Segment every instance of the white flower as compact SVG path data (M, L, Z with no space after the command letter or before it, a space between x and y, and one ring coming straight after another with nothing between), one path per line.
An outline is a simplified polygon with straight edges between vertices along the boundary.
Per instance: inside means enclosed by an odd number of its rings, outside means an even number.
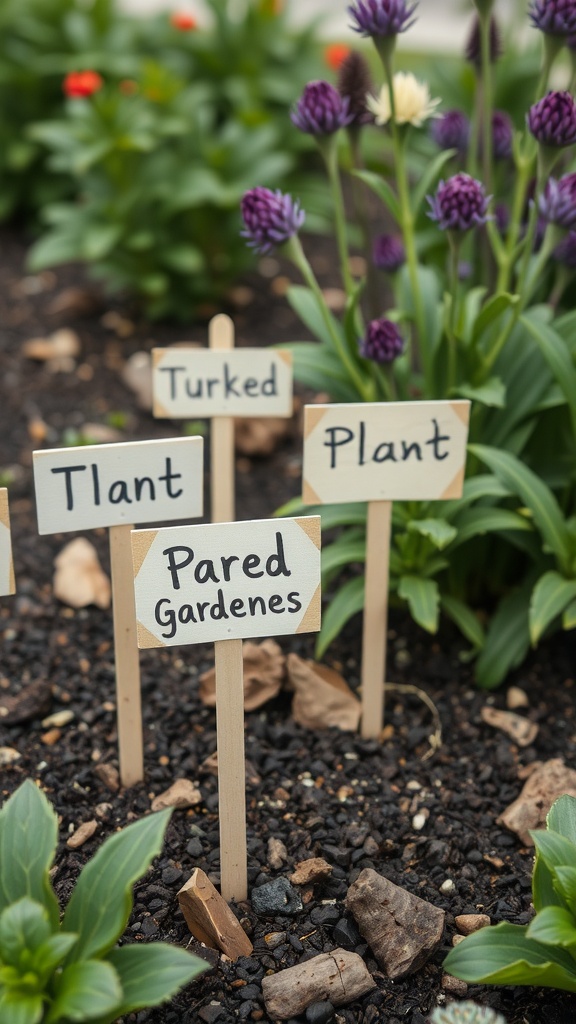
M393 90L396 115L395 120L398 125L409 124L419 127L429 118L437 116L435 110L441 99L431 99L428 85L417 80L412 73L397 72L393 77ZM380 91L378 97L367 95L366 100L368 109L375 115L376 124L380 126L385 125L390 121L391 117L390 99L388 85L384 85Z

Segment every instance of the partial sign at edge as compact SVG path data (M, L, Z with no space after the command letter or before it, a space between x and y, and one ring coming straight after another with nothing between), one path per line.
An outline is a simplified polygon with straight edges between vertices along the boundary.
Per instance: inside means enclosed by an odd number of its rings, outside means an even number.
M7 596L15 593L15 578L12 551L10 523L8 500L8 492L6 488L0 488L0 596Z

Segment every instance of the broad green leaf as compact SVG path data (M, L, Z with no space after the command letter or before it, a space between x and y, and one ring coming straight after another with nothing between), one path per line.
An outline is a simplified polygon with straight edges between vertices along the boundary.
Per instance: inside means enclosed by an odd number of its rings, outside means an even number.
M180 989L211 968L210 964L199 958L176 946L158 942L145 945L129 945L113 949L107 958L118 974L123 992L122 1002L117 1012L123 1015L146 1007L155 1006L171 997Z
M469 445L469 451L489 466L502 483L519 496L532 513L536 524L549 548L555 553L562 567L567 569L571 562L571 538L561 510L555 497L548 487L526 466L510 453L481 445Z
M102 259L110 253L121 237L123 228L121 224L91 224L83 237L82 246L82 257L88 261L97 261Z
M32 953L48 939L51 933L51 927L47 911L43 905L27 897L23 898L5 908L0 916L0 948L2 961L12 966L17 967L23 952L27 951Z
M322 627L317 639L316 648L316 656L320 658L332 642L340 633L347 622L357 613L362 611L364 606L364 577L356 577L345 583L331 600L322 618Z
M528 605L531 587L527 585L512 592L502 599L490 622L484 646L476 664L476 679L481 688L493 689L503 681L510 670L518 666L524 659L529 649L530 643L528 621Z
M480 341L485 331L497 321L501 317L503 313L517 305L519 301L518 296L505 293L501 293L492 297L485 305L479 315L475 323L472 336L472 342L475 344Z
M0 911L25 896L43 905L47 910L52 927L57 928L59 919L59 906L49 880L49 871L53 862L57 839L58 825L56 815L45 796L31 780L26 780L6 802L0 812Z
M164 834L171 812L167 810L142 818L107 839L94 856L83 868L63 918L62 926L65 931L76 932L79 938L68 959L69 963L101 956L113 946L126 927L132 905L132 886L147 870L151 862L161 851Z
M65 932L51 934L49 939L36 950L34 957L34 971L47 982L56 967L60 965L73 947L78 938L76 934Z
M570 866L574 864L576 859L576 847L569 839L553 831L536 830L530 832L538 855L544 859L549 868L553 871L560 866Z
M441 595L441 607L452 620L462 633L473 645L477 649L481 649L485 641L485 634L481 624L478 618L474 613L465 603L450 595Z
M576 924L572 915L568 909L560 906L547 906L542 909L530 923L527 930L527 938L555 947L571 947L576 946Z
M522 323L530 333L538 345L542 354L564 394L570 408L573 430L576 430L576 372L569 349L561 336L550 326L541 322L528 311L520 318Z
M442 550L451 543L457 534L456 528L448 523L443 519L437 519L429 518L431 519L411 520L408 525L408 531L419 533L430 540L438 550Z
M570 603L563 613L563 619L562 621L563 629L567 631L576 628L576 601Z
M531 521L511 510L482 506L477 506L463 511L462 515L457 518L454 524L457 529L457 535L451 550L474 537L481 536L491 533L507 531L523 531L533 533Z
M273 514L276 517L291 517L304 514L308 515L319 514L316 510L320 508L319 506L308 506L303 504L300 497L295 497L278 508Z
M307 387L317 392L328 391L334 400L347 402L358 401L358 393L346 374L338 357L333 350L325 344L314 342L294 342L277 346L281 350L291 352L293 359L293 371L295 379Z
M576 964L564 949L545 946L526 937L526 927L502 923L494 927L487 927L471 935L451 950L443 964L444 969L454 976L473 984L529 985L555 988L576 992Z
M354 176L363 181L381 200L397 223L401 225L402 219L400 204L394 192L388 182L378 174L368 171L354 171Z
M535 585L531 599L529 611L529 621L531 642L534 646L547 628L564 610L572 601L576 600L576 580L568 580L557 572L549 571L542 576Z
M510 497L511 492L493 474L480 474L465 480L461 498L443 502L442 507L443 517L451 520L462 513L463 509L480 499L501 498Z
M67 965L55 982L55 998L46 1017L46 1024L56 1024L61 1021L79 1022L92 1021L113 1012L118 1016L118 1010L123 997L122 987L117 973L111 964L105 961L89 959Z
M558 888L573 914L576 910L576 867L566 866L560 866L555 869L556 880Z
M27 995L17 991L9 990L0 993L0 1020L9 1024L44 1024L43 1007L43 998L39 995Z
M466 383L459 384L451 393L458 397L466 398L484 405L488 407L504 408L506 403L506 386L500 377L492 377L483 384L476 387Z
M349 540L344 536L333 543L325 546L322 550L321 557L322 575L330 573L347 565L357 563L363 563L365 560L366 548L366 542L365 537L358 540Z
M343 340L343 334L341 326L331 313L323 313L311 289L298 285L288 289L287 296L288 302L301 320L316 338L334 349L334 339L325 319L326 315L334 330Z
M454 149L449 149L441 152L436 157L427 167L420 179L415 186L413 193L412 208L415 215L417 215L428 193L436 182L444 166L458 151Z
M576 845L576 797L566 794L564 794L554 801L547 815L547 829L560 834Z
M405 575L400 578L398 585L398 595L408 603L413 619L426 630L431 633L436 633L438 628L439 610L439 592L437 583L433 580L411 575Z
M462 310L458 329L458 333L464 342L469 343L471 339L473 329L480 312L481 306L486 294L487 290L486 286L480 286L470 289L462 303Z

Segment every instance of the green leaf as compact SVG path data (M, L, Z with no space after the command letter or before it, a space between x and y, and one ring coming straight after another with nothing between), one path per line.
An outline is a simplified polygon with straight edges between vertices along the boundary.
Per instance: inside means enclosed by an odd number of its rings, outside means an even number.
M405 575L400 578L398 586L398 595L408 603L413 619L426 630L431 633L436 633L438 628L439 610L439 591L436 581L412 575Z
M479 342L484 332L498 320L504 312L518 305L519 300L518 296L505 293L501 293L492 297L485 305L479 315L475 323L472 335L472 342L475 344Z
M506 403L506 386L500 377L492 377L483 384L477 387L464 383L460 384L451 391L455 396L469 399L480 403L488 407L500 408L504 408Z
M576 867L560 866L555 869L556 880L561 893L573 914L576 909Z
M23 898L6 907L0 916L0 955L3 962L15 967L19 964L22 953L27 951L32 953L48 939L51 933L51 927L47 911L43 905L27 897Z
M476 679L481 688L493 689L503 681L510 670L518 666L524 660L530 645L528 622L528 605L531 586L527 585L512 592L503 598L491 620L483 649L476 664Z
M46 1024L56 1024L61 1021L81 1022L95 1020L113 1012L118 1016L123 994L122 987L117 973L111 964L104 961L88 959L68 965L55 981L55 998L46 1017Z
M378 174L373 172L357 170L353 172L354 176L363 181L382 201L399 226L402 222L402 216L399 202L394 192L388 182Z
M0 1020L10 1024L39 1024L44 1021L43 1012L43 1000L41 995L32 994L28 995L16 990L9 990L0 993Z
M533 830L530 834L534 842L538 856L543 858L552 872L559 866L570 866L574 864L576 859L576 847L569 839L551 830Z
M558 833L566 838L576 845L576 797L566 794L564 794L554 801L548 813L546 821L548 830Z
M563 629L567 631L576 628L576 601L573 601L565 610L563 616Z
M567 947L576 946L576 924L570 911L563 907L557 906L547 906L542 909L530 923L526 933L528 938L546 945Z
M569 349L561 336L551 327L532 316L529 311L519 319L537 343L544 358L548 364L569 405L572 420L573 430L576 430L576 373Z
M546 629L564 610L576 597L576 580L566 580L562 575L555 571L549 571L540 577L533 590L529 611L530 638L534 647Z
M505 509L482 506L477 506L470 509L465 509L455 522L457 530L457 536L452 549L472 538L492 533L512 530L517 531L533 532L532 522L515 512Z
M444 166L458 151L454 149L449 149L441 152L436 157L427 167L414 189L413 193L412 208L415 215L417 215L428 193L438 178Z
M171 997L184 986L188 984L210 968L210 964L178 947L164 943L156 942L146 945L129 945L113 949L107 958L119 976L123 993L122 1001L117 1013L122 1015L145 1008L155 1006Z
M478 618L468 606L458 599L450 595L442 595L441 600L441 607L452 620L462 633L473 645L478 650L483 647L485 640L485 634L481 624Z
M332 543L322 548L321 558L322 574L325 575L342 568L350 564L365 562L366 546L365 537L361 539L350 540L345 536Z
M121 237L123 229L121 224L91 224L83 236L82 247L82 257L88 261L97 261L102 259L111 252Z
M198 247L188 244L182 244L178 245L174 245L162 253L162 263L180 274L195 274L201 272L205 266L205 259L203 253Z
M6 802L0 812L0 911L26 895L46 908L52 928L57 928L59 920L59 906L49 880L49 871L53 862L57 840L58 824L55 813L44 795L31 780L26 780Z
M461 498L443 502L443 518L452 519L459 516L465 508L480 499L510 497L510 492L493 474L480 474L464 481L463 492Z
M529 985L556 988L576 992L576 964L564 949L545 946L526 937L526 927L502 923L494 927L485 928L471 935L451 950L444 962L443 967L449 973L472 984Z
M64 930L78 933L79 939L69 958L69 963L101 956L113 946L126 927L132 905L132 886L147 870L151 862L161 851L164 833L171 814L170 809L142 818L107 839L95 855L83 868L63 918L62 926Z
M448 523L443 519L432 519L412 520L408 523L408 531L415 532L429 539L438 550L442 550L451 543L457 534L456 528Z
M316 656L320 658L332 642L340 633L347 621L364 608L364 577L356 577L345 583L331 600L322 618L322 627L317 639L316 648Z
M323 342L330 348L334 349L334 340L325 320L325 316L314 294L310 289L303 286L293 286L288 289L287 299L292 308L303 323L319 341ZM328 317L334 331L343 338L342 328L336 319L328 312Z
M317 392L328 391L334 400L346 402L357 401L359 396L356 390L349 380L337 355L326 344L311 342L291 342L277 347L281 350L291 352L293 359L293 368L294 378L307 387Z
M562 567L567 569L571 562L571 538L561 510L551 490L526 466L510 453L485 446L486 445L469 445L469 451L489 466L502 483L519 496L532 513L535 521L544 539L549 547L556 555Z

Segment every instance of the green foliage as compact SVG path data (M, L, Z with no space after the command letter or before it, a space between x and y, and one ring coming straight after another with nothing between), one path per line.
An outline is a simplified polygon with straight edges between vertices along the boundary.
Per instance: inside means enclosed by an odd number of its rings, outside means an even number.
M429 1019L431 1024L505 1024L505 1019L499 1014L490 1008L481 1006L469 1000L458 1002L451 1002L447 1006L435 1008Z
M536 914L528 926L515 926L505 923L483 929L469 936L449 953L444 963L445 970L469 983L527 985L558 988L576 993L576 798L564 794L554 803L547 817L546 830L530 832L537 850L532 882L533 902Z
M133 884L146 872L153 858L159 854L170 811L140 819L107 840L83 869L62 919L49 876L57 841L57 817L43 794L32 781L26 781L6 802L0 812L0 1018L14 1024L69 1024L74 1021L111 1024L121 1015L163 1002L205 970L208 965L177 947L160 943L115 947L130 918Z

